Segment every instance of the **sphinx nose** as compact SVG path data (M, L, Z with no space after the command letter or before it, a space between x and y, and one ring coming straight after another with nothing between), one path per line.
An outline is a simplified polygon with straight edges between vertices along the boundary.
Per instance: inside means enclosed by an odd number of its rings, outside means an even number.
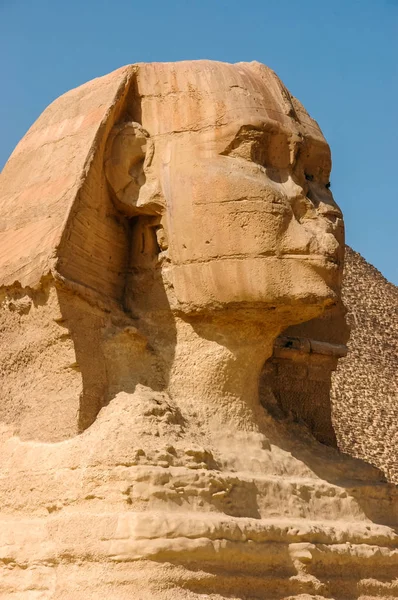
M342 225L342 214L331 193L324 185L320 183L310 182L307 197L310 199L316 210L318 215L322 217L331 223L338 224L339 219Z

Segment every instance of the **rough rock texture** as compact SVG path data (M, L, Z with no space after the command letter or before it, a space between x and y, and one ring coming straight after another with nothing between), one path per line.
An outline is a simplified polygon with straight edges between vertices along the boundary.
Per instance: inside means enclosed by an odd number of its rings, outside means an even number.
M349 351L347 357L341 360L333 377L332 393L333 411L333 420L339 446L342 450L372 463L384 471L389 480L398 482L398 288L386 280L378 271L351 248L347 248L344 273L343 300L347 310L347 318L351 331L348 343Z
M310 335L310 353L337 358L334 349L345 342L321 339L335 313L341 319L340 295L344 241L342 217L329 189L330 150L319 128L271 70L257 63L226 64L207 61L131 65L65 94L47 109L16 148L1 177L0 278L1 393L0 420L0 598L53 600L109 598L113 600L230 599L363 599L398 597L398 492L376 468L318 442L305 426L277 413L277 397L269 385L258 385L260 374L280 334L303 323L321 336ZM327 433L328 423L321 410L314 420Z

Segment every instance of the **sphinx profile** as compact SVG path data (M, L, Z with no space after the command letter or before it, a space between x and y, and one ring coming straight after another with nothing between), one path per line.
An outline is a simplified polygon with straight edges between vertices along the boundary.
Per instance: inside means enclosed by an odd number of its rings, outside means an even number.
M0 492L2 526L0 530L0 596L6 598L35 592L45 599L108 597L114 599L265 598L386 598L398 593L394 581L398 568L398 491L383 482L377 470L318 442L306 428L268 411L273 399L259 399L259 377L279 335L288 328L316 319L339 304L344 248L343 218L330 190L331 151L318 126L270 69L258 63L229 64L207 61L130 65L67 93L48 107L15 149L2 174L0 248L2 362Z

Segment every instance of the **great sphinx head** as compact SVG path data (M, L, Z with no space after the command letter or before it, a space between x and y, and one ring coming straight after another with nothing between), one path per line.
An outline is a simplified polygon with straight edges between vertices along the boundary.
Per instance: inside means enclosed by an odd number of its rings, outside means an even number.
M343 245L342 217L329 188L331 161L329 148L318 127L270 69L258 63L227 64L208 61L139 65L135 85L136 103L110 133L105 154L105 172L118 208L129 217L138 217L133 239L133 265L149 269L155 256L161 263L162 275L171 309L187 314L241 309L253 311L275 310L274 320L281 311L286 321L296 322L310 318L334 302L339 292ZM132 295L138 286L131 284Z

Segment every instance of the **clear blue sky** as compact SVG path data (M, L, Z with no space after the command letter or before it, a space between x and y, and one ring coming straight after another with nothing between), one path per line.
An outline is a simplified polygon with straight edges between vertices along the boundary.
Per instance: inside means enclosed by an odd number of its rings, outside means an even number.
M398 0L140 0L0 0L0 59L2 90L0 97L0 168L4 164L15 145L35 119L52 100L67 90L128 63L206 58L230 62L259 60L275 70L293 94L298 97L320 125L331 146L333 155L332 190L345 215L347 242L392 281L398 285L398 197L395 181L398 165Z

